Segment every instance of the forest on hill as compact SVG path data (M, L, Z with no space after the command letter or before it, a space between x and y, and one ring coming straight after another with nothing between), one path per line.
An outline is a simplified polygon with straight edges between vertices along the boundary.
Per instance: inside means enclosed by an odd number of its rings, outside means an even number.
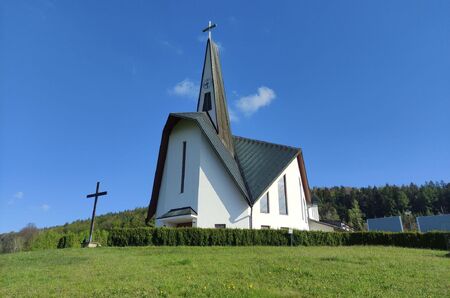
M365 219L401 215L406 230L416 230L415 217L424 215L443 214L450 212L450 183L438 182L427 182L422 185L413 184L398 186L387 184L381 187L371 186L358 188L354 187L321 187L312 189L313 199L319 205L319 212L321 220L340 221L345 222L351 226L358 230L364 229Z

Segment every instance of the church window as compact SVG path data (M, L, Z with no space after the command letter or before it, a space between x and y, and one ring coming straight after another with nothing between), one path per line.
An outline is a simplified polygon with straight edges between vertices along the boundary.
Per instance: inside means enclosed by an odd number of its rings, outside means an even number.
M269 201L269 194L268 192L261 198L260 203L260 212L263 213L268 213L270 212Z
M204 98L202 111L210 111L212 109L211 98L211 92L207 92L204 94Z
M185 177L186 159L186 141L184 141L183 144L182 161L182 165L181 182L181 193L185 192L184 191Z
M308 219L308 208L306 204L306 202L304 199L303 201L305 213L305 220L307 223Z
M300 195L301 209L302 219L304 222L305 218L305 214L304 205L302 193L302 186L300 178L299 177L299 181Z
M226 228L226 224L215 224L215 228Z
M279 207L279 213L282 215L287 215L288 213L287 195L286 190L286 175L282 175L284 176L278 180L278 187Z

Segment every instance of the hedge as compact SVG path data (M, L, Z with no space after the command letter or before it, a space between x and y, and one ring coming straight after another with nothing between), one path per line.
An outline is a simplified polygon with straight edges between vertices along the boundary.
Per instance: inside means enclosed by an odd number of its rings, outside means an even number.
M54 231L55 230L42 230L33 242L31 246L31 250L37 250L58 248L81 247L81 243L84 239L88 239L89 235L89 231L83 231L76 233L72 232L62 233ZM99 243L104 246L106 246L108 241L108 231L104 230L94 230L93 240Z
M246 246L251 245L274 246L286 246L291 245L291 236L287 231L277 230L220 229L175 228L132 228L128 229L114 229L109 231L108 242L108 246L146 246L151 245L160 246L162 245L173 246L183 245L188 246ZM445 250L450 237L450 233L433 232L431 233L420 233L412 232L402 233L368 232L341 233L337 232L303 231L298 231L294 230L292 237L292 245L299 246L322 246L377 245L437 249Z

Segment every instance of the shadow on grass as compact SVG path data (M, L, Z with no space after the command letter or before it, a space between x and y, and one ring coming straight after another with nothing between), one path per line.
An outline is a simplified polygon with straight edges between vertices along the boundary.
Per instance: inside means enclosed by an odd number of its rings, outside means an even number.
M350 259L335 257L325 257L318 259L323 262L334 262L351 264L360 265L367 265L369 262L367 260L355 259L350 260Z

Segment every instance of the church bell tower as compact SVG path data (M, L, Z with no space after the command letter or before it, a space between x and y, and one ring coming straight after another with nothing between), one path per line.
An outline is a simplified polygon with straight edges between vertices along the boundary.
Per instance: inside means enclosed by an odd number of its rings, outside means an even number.
M223 82L218 48L211 38L211 29L217 26L209 21L209 26L202 31L204 32L208 31L208 38L207 42L200 89L197 108L197 112L206 112L219 137L225 146L234 157L234 148L232 136L230 128L230 123L224 86Z

